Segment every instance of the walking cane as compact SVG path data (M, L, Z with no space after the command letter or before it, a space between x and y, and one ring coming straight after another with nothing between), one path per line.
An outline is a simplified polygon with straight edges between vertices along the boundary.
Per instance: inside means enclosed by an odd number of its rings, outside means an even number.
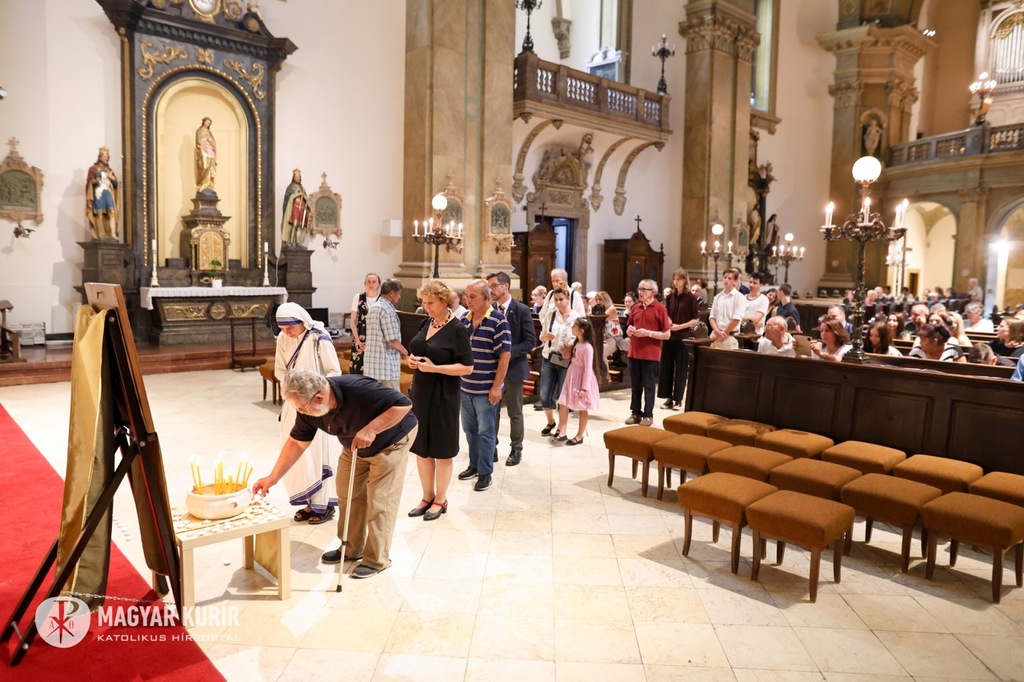
M358 455L358 449L353 447L348 486L348 493L346 497L346 504L345 508L340 551L341 555L338 567L338 583L336 588L336 592L342 592L342 580L344 573L344 563L346 555L346 549L348 538L351 506L352 502L352 494L354 485L355 471Z

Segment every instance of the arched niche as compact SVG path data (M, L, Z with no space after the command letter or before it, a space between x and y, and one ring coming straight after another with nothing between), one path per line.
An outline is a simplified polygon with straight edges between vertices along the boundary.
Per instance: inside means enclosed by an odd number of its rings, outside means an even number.
M180 248L183 225L181 218L193 209L192 199L195 195L194 155L196 130L205 116L212 119L211 127L217 143L217 167L216 186L220 211L231 218L223 227L230 235L228 257L249 264L253 244L247 238L250 229L255 230L257 221L250 219L248 196L260 188L250 186L251 179L246 171L248 157L257 137L253 129L254 113L237 93L213 79L189 76L169 82L156 96L152 112L152 167L154 171L153 194L153 239L157 239L159 259L189 257Z

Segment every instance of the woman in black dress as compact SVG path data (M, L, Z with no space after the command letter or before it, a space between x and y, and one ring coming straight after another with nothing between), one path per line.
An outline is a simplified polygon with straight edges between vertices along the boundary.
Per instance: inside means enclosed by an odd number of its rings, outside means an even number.
M410 343L409 366L415 370L412 387L413 412L419 423L419 429L411 451L417 455L417 467L423 491L422 502L409 512L410 517L422 516L427 521L436 519L447 510L447 491L453 471L453 459L459 452L460 377L470 374L474 368L469 336L461 321L453 316L449 307L453 292L443 281L429 280L417 292L429 317Z
M379 276L375 273L368 273L364 279L364 292L355 295L353 299L350 320L350 327L353 339L351 353L350 374L363 374L363 354L365 350L366 336L366 318L369 307L379 301L381 281Z

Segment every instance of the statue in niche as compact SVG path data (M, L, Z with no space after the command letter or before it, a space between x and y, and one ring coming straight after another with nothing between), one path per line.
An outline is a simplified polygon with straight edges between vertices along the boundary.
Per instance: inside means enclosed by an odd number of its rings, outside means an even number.
M591 144L594 137L590 132L583 135L578 151L576 154L577 158L583 166L585 179L589 177L589 171L593 163L594 150Z
M863 139L864 154L868 156L875 156L881 142L882 129L876 120L872 119L864 128Z
M310 221L309 198L303 187L300 169L294 169L292 179L285 192L282 213L281 235L283 244L287 246L302 246L305 242Z
M750 211L749 227L750 225L749 238L749 242L753 244L759 244L759 241L761 233L761 214L756 206Z
M195 178L197 193L208 191L215 192L215 182L217 166L216 149L216 142L211 130L212 120L208 117L204 117L195 135Z
M88 170L86 176L86 197L87 217L93 239L118 239L118 220L117 216L118 206L116 195L119 183L115 173L109 164L109 151L107 147L100 147L96 161Z
M776 221L777 214L773 213L769 218L765 226L765 231L767 236L767 240L764 245L766 250L773 246L778 246L779 232L779 228Z

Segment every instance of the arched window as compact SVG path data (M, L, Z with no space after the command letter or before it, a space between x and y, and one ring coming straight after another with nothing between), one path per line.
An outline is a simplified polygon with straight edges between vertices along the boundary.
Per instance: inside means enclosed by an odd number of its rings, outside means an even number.
M993 21L990 36L990 74L1000 84L1013 83L1024 81L1024 9L1013 8L1002 14Z

